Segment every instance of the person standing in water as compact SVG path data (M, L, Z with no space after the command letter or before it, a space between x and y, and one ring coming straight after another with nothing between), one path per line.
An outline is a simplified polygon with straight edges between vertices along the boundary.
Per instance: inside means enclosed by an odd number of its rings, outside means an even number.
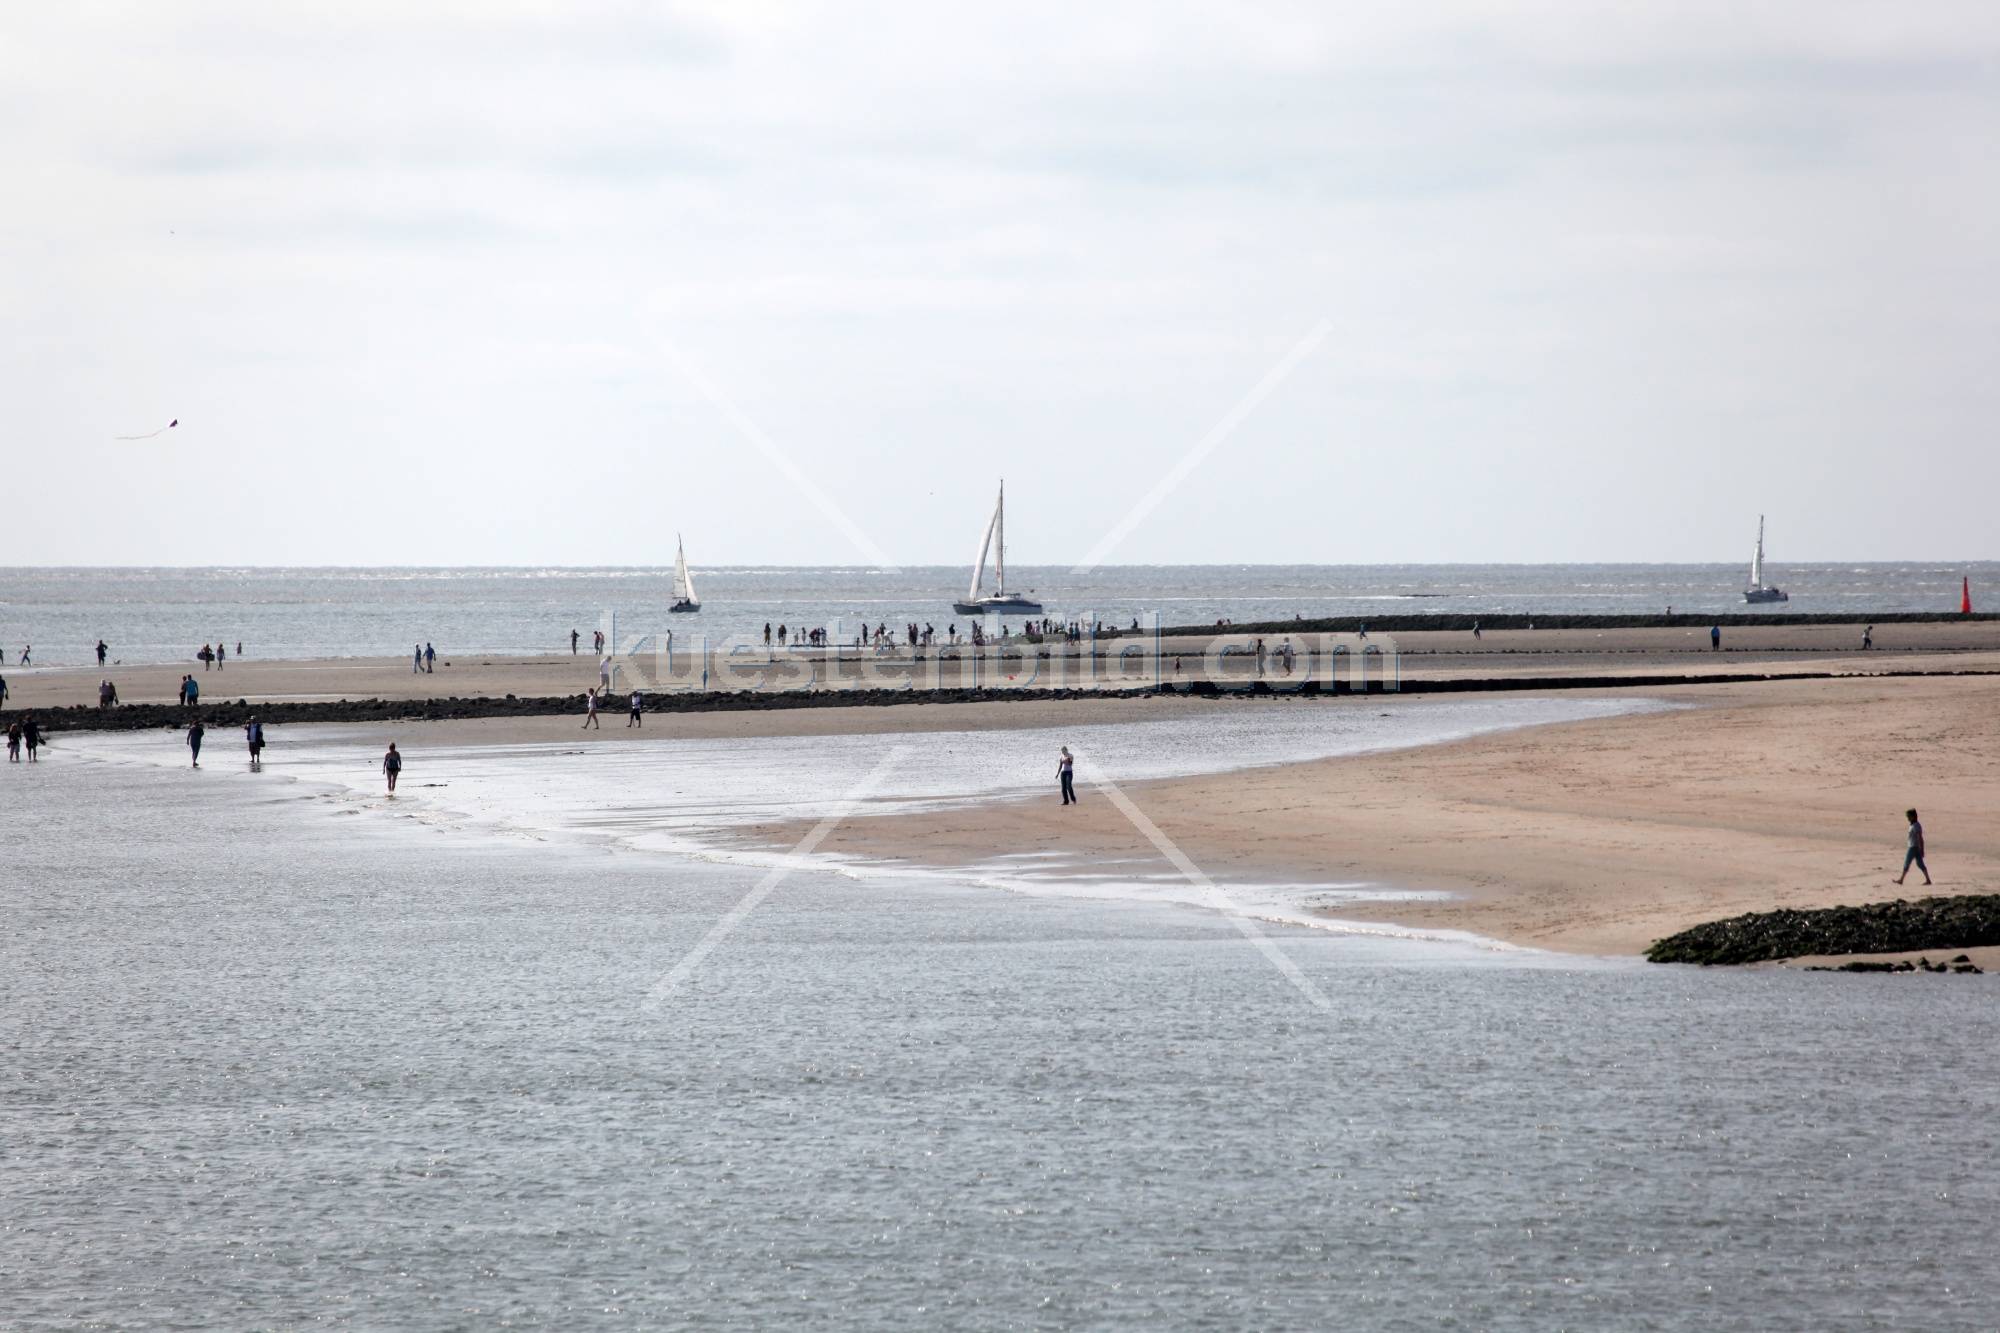
M1917 810L1913 808L1906 811L1908 826L1906 844L1906 855L1901 874L1893 882L1902 885L1913 862L1923 874L1926 887L1932 884L1925 860L1925 834Z
M186 742L191 752L191 767L199 768L199 756L206 729L198 717L190 725L186 738Z
M570 636L571 640L571 647L572 655L577 655L580 636L579 632L573 628Z
M101 670L105 666L108 655L108 646L101 638L96 645L96 657Z
M19 722L12 722L8 725L6 737L8 758L9 762L16 763L20 762L20 753L22 742L22 730Z
M1078 802L1073 787L1073 774L1074 758L1065 745L1061 749L1058 765L1058 770L1062 802L1065 806Z
M261 722L253 715L246 726L246 738L248 747L250 768L254 771L261 771L261 753L265 743Z
M388 795L394 796L402 764L402 758L393 740L389 745L382 762L382 770L386 779Z

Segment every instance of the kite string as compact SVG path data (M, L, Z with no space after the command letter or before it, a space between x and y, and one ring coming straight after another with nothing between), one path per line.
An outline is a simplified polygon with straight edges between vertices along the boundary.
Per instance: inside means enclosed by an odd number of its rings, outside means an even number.
M118 441L136 441L154 438L177 425L177 418L166 426L148 434L113 437Z

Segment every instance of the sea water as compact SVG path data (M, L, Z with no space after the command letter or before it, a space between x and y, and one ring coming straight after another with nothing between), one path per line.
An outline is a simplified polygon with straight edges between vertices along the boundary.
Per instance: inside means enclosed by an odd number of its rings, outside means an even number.
M761 638L764 624L834 628L844 643L861 624L962 626L950 603L963 594L969 571L961 568L721 567L700 571L701 612L671 616L671 565L654 568L0 569L0 644L12 669L23 646L33 645L37 665L85 665L102 638L123 663L189 661L202 644L220 642L259 658L404 656L422 641L444 654L565 652L573 628L587 646L598 627L627 638L672 631L680 638ZM1081 574L1062 567L1014 568L1013 585L1036 590L1050 616L1120 625L1156 612L1169 625L1445 612L1466 614L1693 613L1741 613L1745 568L1733 565L1379 565L1375 566L1113 566ZM1953 566L1908 563L1792 565L1772 572L1793 599L1759 613L1957 611L1965 575L1977 590L2000 582L2000 563Z
M1988 1076L1996 993L1992 979L1666 968L1263 923L1260 929L1328 1004L1318 1008L1222 915L1165 899L1039 897L957 879L796 870L723 936L655 1011L646 998L769 874L764 868L554 830L500 819L526 777L489 773L488 818L455 815L426 755L405 772L415 799L391 805L277 750L260 776L219 745L202 771L65 737L42 764L0 768L9 835L0 957L0 1327L705 1328L1859 1328L1991 1326L2000 1238L2000 1082ZM550 755L517 755L500 766L552 768ZM361 749L331 736L298 750ZM793 778L798 803L826 797Z

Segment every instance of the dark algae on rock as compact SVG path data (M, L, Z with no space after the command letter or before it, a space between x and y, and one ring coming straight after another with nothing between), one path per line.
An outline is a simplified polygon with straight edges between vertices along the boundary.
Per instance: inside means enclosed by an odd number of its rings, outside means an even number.
M2000 895L1965 895L1808 910L1787 909L1749 914L1697 926L1656 942L1646 953L1649 960L1662 963L1741 964L1814 955L1864 954L1960 949L2000 943ZM1892 964L1850 970L1895 970Z

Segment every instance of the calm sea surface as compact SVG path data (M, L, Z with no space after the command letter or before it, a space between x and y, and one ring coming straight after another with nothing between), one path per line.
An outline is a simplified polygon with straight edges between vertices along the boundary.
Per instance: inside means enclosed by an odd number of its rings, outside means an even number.
M1994 979L1671 969L1266 923L1263 928L1332 1003L1316 1009L1221 917L1136 889L1072 898L846 868L796 872L760 903L655 1014L645 995L765 874L633 837L649 819L761 780L672 745L417 756L393 806L367 772L373 740L303 728L254 776L220 734L200 773L148 736L67 739L38 767L0 765L9 840L0 956L0 1327L713 1328L1983 1328L2000 1300L2000 1081L1991 1077ZM747 753L774 805L806 809L839 793L797 745ZM1319 742L1340 749L1538 719L1399 709L1376 726ZM1308 745L1284 729L1236 738L1238 763ZM983 770L992 755L944 750L940 763ZM1201 741L1183 736L1131 744L1182 753Z
M84 664L101 637L124 662L185 661L204 643L220 641L262 658L402 655L421 640L443 653L533 653L566 649L572 627L585 636L614 617L620 639L665 629L723 637L762 633L763 624L930 623L941 629L957 619L949 603L965 591L966 568L722 568L696 570L704 609L697 615L669 615L670 569L0 569L0 645L11 668L28 644L38 665ZM1166 624L1422 612L1557 613L1741 612L1745 568L1721 565L1112 567L1082 577L1057 567L1015 569L1013 583L1038 592L1050 615L1122 623L1157 610ZM2000 563L1947 567L1916 564L1773 566L1768 575L1792 592L1791 612L1957 610L1962 576L1971 577L1976 597L2000 586Z

